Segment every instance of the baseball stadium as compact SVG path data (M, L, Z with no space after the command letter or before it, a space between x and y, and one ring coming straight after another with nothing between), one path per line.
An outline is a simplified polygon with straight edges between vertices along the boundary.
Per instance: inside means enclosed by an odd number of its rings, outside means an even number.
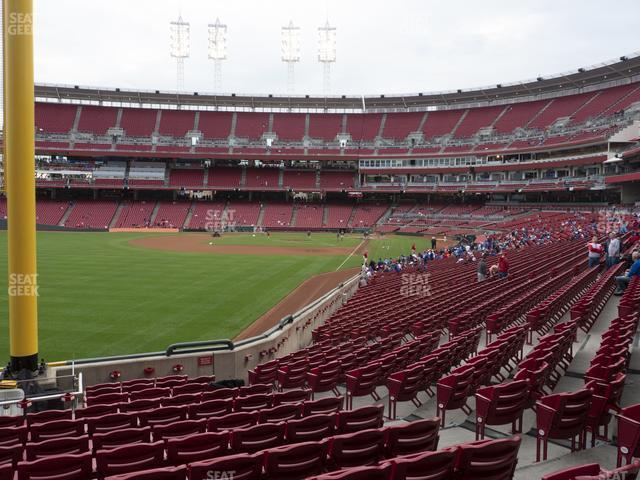
M3 102L0 213L0 274L0 317L6 318L0 349L6 360L0 382L0 480L490 480L635 479L640 469L640 301L640 52L554 74L552 69L529 80L513 81L506 56L491 86L473 87L465 77L448 79L448 90L401 94L331 94L349 83L337 72L336 52L354 40L330 22L337 9L317 18L317 61L322 68L323 94L295 94L296 81L308 88L301 59L301 32L294 20L279 20L281 59L286 69L286 93L269 93L271 78L256 67L253 95L222 84L222 75L234 66L226 47L234 34L212 4L202 8L201 20L174 11L163 27L171 50L156 68L176 73L173 89L149 75L129 82L131 57L121 55L121 86L75 85L75 71L65 71L67 83L52 83L41 66L77 62L71 49L53 54L37 37L48 39L44 0L2 1ZM215 88L195 92L188 79L206 75L188 63L198 30L206 31ZM246 26L261 28L257 19L239 17ZM357 41L350 46L365 55L366 47Z

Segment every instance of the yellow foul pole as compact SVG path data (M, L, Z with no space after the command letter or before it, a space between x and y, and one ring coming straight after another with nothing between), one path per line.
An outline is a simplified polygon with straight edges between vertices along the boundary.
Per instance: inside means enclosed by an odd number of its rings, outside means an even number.
M3 0L4 67L4 97L5 119L4 130L5 168L11 172L6 179L8 230L8 266L9 323L11 371L15 373L23 369L36 370L38 363L37 300L36 239L34 138L34 73L33 50L33 0Z

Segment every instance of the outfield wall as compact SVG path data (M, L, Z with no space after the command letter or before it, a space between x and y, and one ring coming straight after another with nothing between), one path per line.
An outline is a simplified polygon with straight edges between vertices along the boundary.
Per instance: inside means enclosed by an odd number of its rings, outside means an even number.
M176 374L175 366L181 366L180 373L192 376L198 376L215 374L217 380L234 379L243 379L247 382L247 371L259 364L288 354L308 346L312 341L312 330L321 325L356 292L359 286L359 275L355 275L323 296L292 315L281 320L279 324L259 336L234 343L229 340L219 340L207 342L191 342L169 346L165 352L159 352L106 358L86 359L50 364L50 374L59 377L82 373L85 386L111 382L110 374L115 371L120 372L119 382L147 376L163 376ZM145 369L153 368L153 374L145 375Z

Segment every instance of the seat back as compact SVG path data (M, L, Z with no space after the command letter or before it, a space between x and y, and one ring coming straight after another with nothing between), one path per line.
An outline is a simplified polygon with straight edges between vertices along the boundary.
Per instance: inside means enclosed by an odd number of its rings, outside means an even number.
M397 457L393 459L394 468L393 475L393 479L410 479L449 480L453 479L455 464L457 456L455 449L446 449L433 452L427 452Z
M390 458L403 455L436 450L438 445L440 420L437 416L433 418L414 421L404 425L394 425L390 426L385 429L386 439L386 456Z
M570 438L583 431L590 408L592 393L589 389L583 389L575 392L561 393L542 397L538 403L537 413L537 425L539 430L545 431L545 435L551 438Z
M392 464L388 463L384 465L378 466L356 467L324 474L314 477L309 480L391 480Z
M103 433L115 430L137 427L137 420L134 414L126 413L114 413L95 417L86 418L85 420L87 427L88 434L91 436L97 433Z
M137 415L140 426L152 426L160 424L165 424L185 420L187 416L187 408L178 406L171 406L167 407L162 407L138 412Z
M259 412L259 423L267 423L269 422L274 423L300 418L302 414L302 403L297 404L287 404L281 405L268 409L264 409Z
M338 412L337 423L337 429L339 433L350 433L363 430L382 427L383 421L384 405L374 405L372 406L367 406L348 411L342 411Z
M186 478L187 466L180 466L178 467L168 467L145 470L144 471L108 477L110 478L107 480L183 480Z
M328 444L325 440L320 442L309 442L285 446L267 450L264 457L264 465L266 478L276 480L284 480L303 479L309 476L316 475L322 472L325 466L326 462Z
M18 465L18 480L38 480L55 479L76 480L86 480L92 477L92 458L89 452L80 454L57 455L43 458L37 460L21 462Z
M45 410L40 412L34 413L30 413L26 415L26 422L29 427L37 423L44 423L56 420L71 420L73 412L72 410Z
M182 420L166 424L158 424L152 426L152 430L154 441L165 440L171 438L194 434L198 433L202 433L206 431L206 422L205 418L200 420Z
M217 399L205 401L201 403L193 404L188 407L188 414L190 419L196 419L214 417L225 415L233 411L233 401L232 397L227 399Z
M180 438L171 438L166 441L167 457L169 464L176 465L191 463L227 455L229 451L229 432L224 431L222 432L208 432L191 435Z
M231 433L230 445L233 451L238 452L252 453L282 445L284 441L285 429L285 422L278 423L266 423L244 428L234 429Z
M471 480L474 479L512 480L516 466L521 439L518 435L511 438L495 440L483 440L471 443L459 445L458 457L456 463L456 469L464 474L462 478Z
M114 430L102 433L95 433L92 437L93 450L94 454L99 450L106 449L110 449L126 445L138 443L151 443L151 427L135 428L126 428Z
M384 452L385 435L383 429L371 429L354 433L335 436L331 438L329 443L328 464L331 469L339 469L358 466L376 465L383 456Z
M331 414L342 410L344 401L343 402L343 397L329 397L311 401L305 401L303 405L303 417L320 414Z
M477 421L482 422L488 425L502 425L513 421L521 417L529 398L529 386L527 380L515 380L515 381L484 388L478 390L476 396ZM488 404L485 399L489 400Z
M296 443L312 441L319 441L332 435L335 431L336 419L336 414L319 414L306 417L296 420L289 420L286 424L286 440L291 443Z
M84 421L80 420L54 420L48 422L35 424L31 425L29 430L32 441L41 441L53 438L79 436L84 435Z
M209 418L207 421L207 431L216 431L239 428L246 428L257 424L258 420L258 412L235 412L219 417Z
M6 427L0 428L0 446L12 446L18 444L25 444L27 440L28 434L28 427L25 425L15 427Z
M81 454L89 451L89 438L85 435L81 435L83 436L54 438L40 442L31 442L26 445L26 457L29 462L47 456L73 454Z
M164 442L157 442L155 443L127 445L108 450L98 450L96 454L96 471L101 477L105 477L147 469L158 468L164 466Z

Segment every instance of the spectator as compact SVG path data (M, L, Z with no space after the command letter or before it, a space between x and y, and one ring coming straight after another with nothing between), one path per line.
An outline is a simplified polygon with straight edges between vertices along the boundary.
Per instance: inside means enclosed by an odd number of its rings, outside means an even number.
M607 269L618 263L620 255L620 239L617 237L615 232L610 232L609 239L607 243L607 247L606 264Z
M485 254L484 253L481 257L477 267L477 278L478 282L481 282L487 279L487 266L485 258Z
M631 279L632 278L640 275L640 252L634 251L632 255L632 259L633 263L630 269L626 271L625 276L619 276L615 277L615 280L617 288L614 294L617 295L622 295L624 291L627 287Z
M503 253L500 257L498 263L498 268L497 272L499 278L506 278L508 275L509 265L507 260L506 253Z
M604 249L602 245L598 243L596 236L593 236L591 242L587 244L588 252L588 267L591 268L598 265L602 254Z

